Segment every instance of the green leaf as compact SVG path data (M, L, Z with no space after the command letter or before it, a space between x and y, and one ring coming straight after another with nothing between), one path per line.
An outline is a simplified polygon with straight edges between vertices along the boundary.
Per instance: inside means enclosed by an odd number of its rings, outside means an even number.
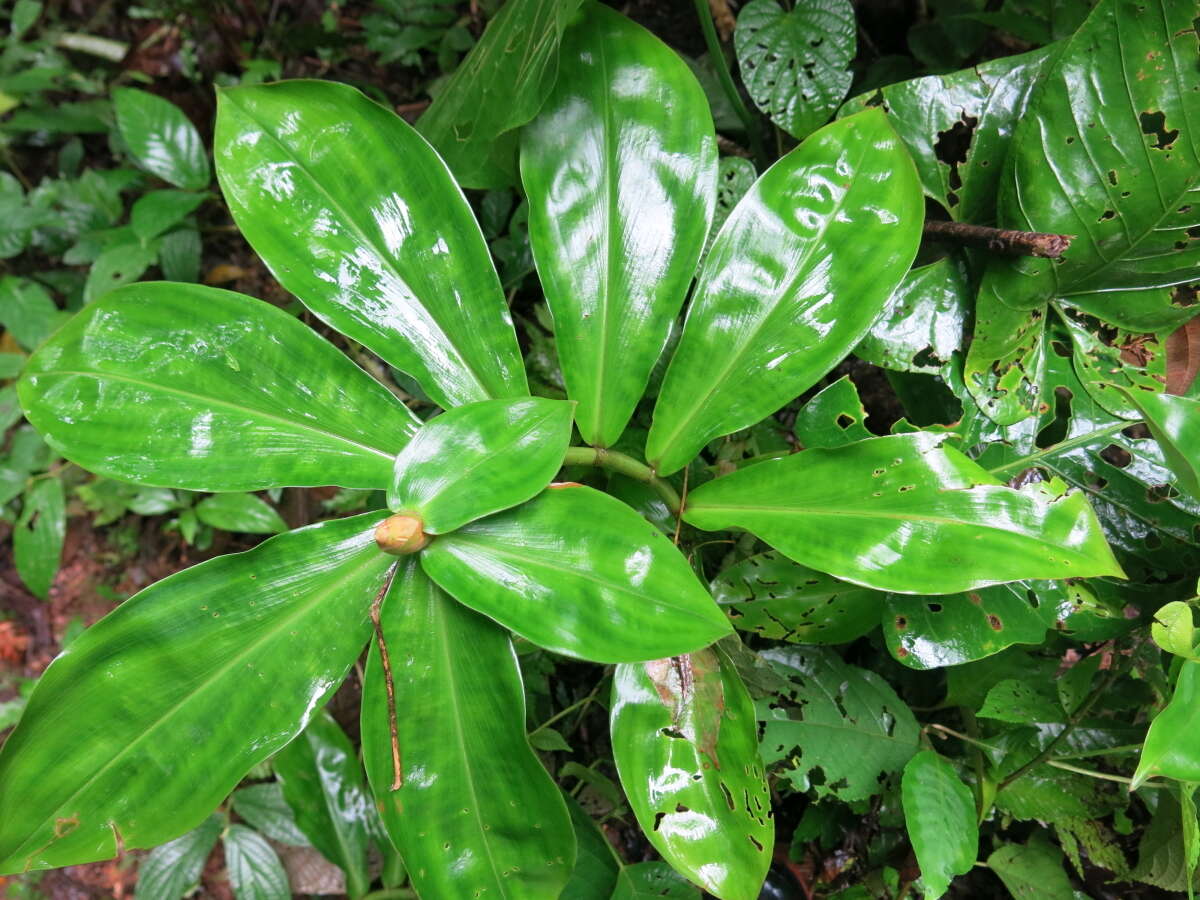
M56 477L47 477L37 481L25 494L21 515L13 529L13 556L18 575L31 592L43 600L47 598L60 564L66 529L65 499L62 482Z
M1182 811L1181 805L1169 791L1158 792L1159 799L1149 825L1142 833L1138 848L1138 861L1130 877L1169 891L1183 891L1196 888L1195 877L1188 878L1188 854L1183 830L1180 825Z
M404 859L414 887L424 897L470 897L486 894L498 897L556 898L569 878L575 861L575 838L562 795L528 745L524 731L525 705L520 673L509 638L502 629L450 599L427 578L412 558L402 562L381 611L381 631L389 648L395 700L398 754L403 768L402 787L393 791L394 768L385 677L377 644L371 650L364 687L361 724L364 763L387 830Z
M742 79L754 103L777 126L798 139L803 139L827 121L845 97L853 80L849 66L856 53L856 22L853 8L848 0L804 0L786 12L776 0L751 0L738 14L733 40Z
M1006 679L997 683L988 691L982 707L978 711L977 716L1020 725L1025 724L1058 723L1065 722L1066 716L1053 688L1046 684L1028 679Z
M236 900L289 900L293 897L287 875L276 853L262 836L243 825L230 825L224 836L225 860L229 881Z
M1158 609L1151 624L1151 637L1158 646L1165 651L1186 658L1192 657L1195 643L1194 636L1195 629L1192 608L1188 603L1180 601L1171 601Z
M0 323L20 346L27 350L33 350L45 340L65 319L66 315L58 310L49 293L38 283L14 276L4 276L0 281Z
M84 303L93 303L115 289L138 280L155 261L158 254L158 247L153 245L147 246L140 243L126 243L114 246L102 252L94 261L88 275L84 290Z
M1167 705L1152 721L1144 742L1139 762L1131 783L1131 791L1151 777L1159 776L1185 782L1200 782L1200 662L1193 660L1183 660L1171 698Z
M130 221L133 231L139 239L145 242L157 237L184 220L192 212L206 199L206 194L171 190L160 190L146 193L137 199L131 208Z
M998 206L1001 227L1077 235L1059 264L1047 259L992 262L981 289L1015 306L1034 308L1052 297L1130 330L1153 330L1183 321L1193 313L1171 303L1169 288L1195 280L1200 258L1200 242L1193 239L1200 203L1200 72L1194 64L1198 49L1194 4L1163 0L1103 0L1050 63L1028 108L1014 129L1012 148L1000 187Z
M561 467L571 436L573 405L562 401L539 398L479 402L451 410L428 422L397 456L387 499L390 509L421 518L424 532L433 535L447 533L475 520L525 502L543 490Z
M25 363L26 358L25 354L20 353L0 352L0 380L12 378L18 376Z
M1073 349L1071 356L1076 377L1099 406L1116 416L1127 419L1141 419L1142 415L1135 402L1130 400L1128 393L1145 394L1163 393L1166 380L1166 349L1163 342L1153 335L1135 335L1106 325L1055 304L1054 308L1071 338Z
M843 663L839 657L823 649L780 648L762 653L790 682L789 689L775 698L766 698L757 703L758 718L765 723L760 737L763 760L768 766L785 760L780 773L799 791L815 790L818 797L832 796L847 802L864 799L882 790L882 776L900 770L918 750L919 727L908 707L878 674Z
M192 830L174 840L156 847L139 864L135 900L179 900L190 893L199 880L205 863L216 843L224 826L223 817L214 813Z
M1162 451L1165 462L1177 478L1180 486L1195 498L1200 500L1200 401L1180 396L1133 391L1127 394L1139 411Z
M601 662L636 662L696 651L732 630L671 540L620 501L585 486L553 487L525 505L470 524L450 534L439 536L421 553L421 567L454 598L540 646L570 656Z
M795 563L778 553L773 551L746 558L720 573L711 585L713 595L738 630L771 639L804 644L836 644L848 642L869 632L877 626L884 601L884 594L857 587Z
M556 344L569 396L578 401L577 423L585 442L610 447L618 440L643 393L689 287L713 217L716 144L707 101L694 76L678 55L645 29L599 3L587 5L583 20L564 37L558 83L539 116L521 132L521 178L530 202L529 237L553 320Z
M177 282L198 282L199 278L202 250L200 235L195 227L184 227L163 235L159 243L159 265L166 280Z
M1062 865L1063 856L1060 850L1047 842L1035 838L1027 844L1003 844L988 857L987 864L999 877L1015 900L1073 900L1076 896Z
M1039 484L1019 491L1003 486L955 449L942 445L944 436L921 432L866 440L831 450L807 450L784 458L760 462L701 486L690 494L684 520L706 530L746 528L795 561L856 584L903 593L950 593L1023 578L1056 578L1122 574L1083 495L1064 495Z
M287 743L341 681L369 636L367 610L391 558L378 552L372 535L380 513L322 523L270 539L249 552L209 560L145 589L79 636L43 675L18 726L0 752L0 793L21 799L0 822L0 873L77 864L112 857L119 850L156 846L199 824L227 795L249 769Z
M130 155L141 168L180 188L191 190L202 190L208 186L211 176L208 161L201 138L195 127L178 107L162 98L135 88L115 88L111 94L120 136Z
M964 364L963 378L972 398L986 416L998 425L1013 425L1040 412L1047 359L1046 343L1046 307L1020 311L1010 307L992 292L981 289L977 297L973 333Z
M516 182L513 161L515 142L508 133L534 119L553 87L558 69L560 41L580 6L580 0L512 0L504 4L418 123L418 129L448 163L459 183L466 187L487 188L505 187Z
M906 829L916 855L926 898L937 898L944 895L954 877L969 872L975 863L979 840L974 799L970 790L959 778L953 767L933 750L924 750L911 758L903 770L901 789Z
M850 98L841 113L852 112L881 100L891 122L913 157L925 194L939 203L954 219L979 224L993 224L998 186L1009 150L1013 129L1025 110L1032 89L1052 52L1049 47L991 61L959 71L908 80Z
M611 896L611 900L659 900L663 898L670 900L698 900L700 892L664 862L645 862L623 867L618 876L615 889Z
M282 786L277 780L237 789L231 797L232 809L249 824L272 840L294 846L310 846L311 842L296 824L295 815L283 795Z
M735 156L724 156L719 159L718 164L716 203L713 214L713 219L702 256L702 260L706 257L716 236L736 206L752 188L757 179L758 173L752 160Z
M194 508L199 520L210 527L233 532L267 534L286 532L287 526L276 510L259 497L246 493L221 493L201 500Z
M883 313L854 350L856 356L875 365L898 371L937 374L961 347L968 314L968 289L965 273L960 265L948 257L934 263L911 269L889 299Z
M225 89L219 93L215 141L218 178L235 222L281 284L305 303L318 317L416 380L441 407L527 393L519 352L500 284L480 230L450 172L425 141L400 118L347 85L314 81L290 81Z
M912 262L920 238L922 215L920 188L911 162L881 111L867 111L824 127L765 173L729 217L706 258L678 347L665 376L646 447L647 458L661 475L670 474L689 462L711 439L753 425L810 387L863 338Z
M18 386L27 416L56 450L90 471L142 484L179 486L193 490L232 491L334 483L350 488L383 488L390 482L393 458L420 422L386 390L298 321L277 308L241 295L202 286L153 283L129 286L86 308L30 358Z
M710 648L689 655L618 667L614 676L611 723L614 759L631 806L647 838L674 868L722 900L754 900L758 897L773 854L774 834L770 794L759 755L753 702L731 663Z
M609 900L616 885L618 876L623 867L611 845L596 823L569 794L563 794L574 830L577 846L576 862L571 878L559 896L559 900Z
M371 802L355 749L341 729L326 711L313 718L300 736L283 748L274 758L274 767L282 783L283 795L295 814L295 823L324 857L343 869L346 879L346 891L350 898L361 897L368 889L371 880L368 870L368 818Z
M854 384L846 375L824 388L798 411L792 429L801 446L809 449L838 447L874 436L864 425L867 414Z

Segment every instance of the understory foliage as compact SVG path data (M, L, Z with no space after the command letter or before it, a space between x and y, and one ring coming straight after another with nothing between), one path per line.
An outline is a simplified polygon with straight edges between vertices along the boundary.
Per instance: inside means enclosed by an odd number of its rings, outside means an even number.
M415 126L355 86L254 67L218 89L212 146L170 101L130 85L54 108L55 56L88 36L32 33L41 5L19 0L0 67L5 147L49 141L59 115L108 133L119 169L80 171L78 150L38 185L0 176L4 256L58 257L65 266L0 279L0 424L12 431L0 461L0 495L21 579L45 599L61 557L68 495L111 522L127 513L169 514L186 541L205 547L216 529L275 535L244 552L214 557L145 588L77 636L16 705L0 758L0 873L23 875L141 852L137 897L175 900L193 891L215 846L238 898L290 897L281 847L306 845L336 867L348 897L756 899L762 890L844 898L1131 895L1146 888L1192 893L1200 854L1200 665L1193 616L1200 559L1200 335L1193 323L1200 264L1200 4L1193 0L943 2L907 35L913 56L855 68L859 24L847 0L697 2L705 58L687 58L617 9L591 0L507 0L477 32L452 3L379 3L367 45L382 60L445 70ZM232 222L294 304L276 304L198 282L203 211L215 177ZM275 507L285 490L338 487L322 521L289 530ZM962 68L997 33L1021 51ZM325 708L344 685L356 686L357 723ZM44 84L20 71L43 55Z

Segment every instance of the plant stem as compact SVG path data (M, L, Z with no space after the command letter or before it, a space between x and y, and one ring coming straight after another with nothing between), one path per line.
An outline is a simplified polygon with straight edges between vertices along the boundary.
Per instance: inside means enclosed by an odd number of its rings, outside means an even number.
M1046 765L1063 770L1099 779L1111 781L1128 785L1132 784L1132 779L1127 777L1074 766L1060 761L1051 759L1046 761ZM1167 782L1157 781L1145 781L1138 787L1160 788L1169 786Z
M999 253L1033 256L1052 259L1060 257L1070 246L1073 236L1001 229L958 222L938 220L925 220L923 231L924 237L980 248Z
M560 711L538 726L531 734L544 729L550 726L576 710L589 704L595 699L599 689L599 683L596 687L590 694Z
M401 887L403 888L394 888L382 889L366 894L361 900L417 900L418 896L414 889Z
M723 90L744 127L755 158L760 166L765 166L767 162L758 123L743 101L734 82L719 40L707 0L693 0L709 55Z
M397 718L393 678L388 649L382 630L380 611L382 602L390 588L399 566L398 561L390 567L380 588L373 601L370 612L385 681L393 774L393 780L390 791L398 791L402 786L402 772L401 753L399 745Z
M601 448L585 447L569 447L563 462L563 466L578 465L605 468L649 485L666 504L673 515L679 515L682 506L680 496L669 483L656 475L652 469L632 457L620 452Z

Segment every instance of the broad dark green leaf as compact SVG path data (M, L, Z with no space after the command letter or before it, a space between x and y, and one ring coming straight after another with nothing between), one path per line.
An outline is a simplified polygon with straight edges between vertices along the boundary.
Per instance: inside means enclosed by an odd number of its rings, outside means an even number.
M716 145L708 103L694 76L678 55L648 31L599 3L587 5L583 20L564 37L558 83L539 116L521 132L521 176L530 204L530 241L555 327L555 340L569 396L579 402L576 420L585 442L607 447L617 442L642 394L684 299L709 230L715 197Z
M885 595L837 580L823 573L798 565L777 552L772 551L747 558L723 571L712 583L712 594L738 630L777 640L806 644L835 644L848 642L869 632L878 625Z
M1126 393L1163 393L1166 380L1166 351L1163 341L1152 334L1133 334L1107 325L1056 304L1052 305L1070 336L1073 347L1072 362L1077 377L1084 388L1101 407L1116 416L1128 419L1143 418L1136 405Z
M194 508L197 516L201 522L214 528L234 532L268 534L276 534L287 530L287 526L277 511L259 497L246 493L221 493L201 500Z
M623 867L612 846L597 824L582 808L577 800L567 793L564 797L573 827L577 845L576 863L571 878L559 896L559 900L609 900L615 887L619 873Z
M669 538L620 501L585 486L566 485L549 489L527 504L470 524L450 534L439 536L421 554L421 567L454 598L540 646L564 654L599 662L639 662L698 650L732 630L727 621Z
M753 186L757 179L758 173L752 160L736 156L723 156L718 160L717 191L712 223L706 242L702 261L706 256L716 236L736 206Z
M967 389L982 412L998 425L1005 426L1021 422L1041 411L1046 362L1046 306L1024 311L1012 308L990 291L981 289L976 301L973 334L964 364L963 377Z
M1062 865L1064 860L1060 849L1035 836L1028 844L1003 844L988 857L987 864L1001 880L1013 898L1020 900L1074 900L1076 895Z
M1033 87L1053 49L1045 48L1028 53L992 60L964 70L903 81L851 98L843 108L843 114L879 101L912 156L926 194L947 210L954 219L980 224L993 224L998 185L1015 127L1025 109Z
M418 122L418 129L447 161L459 183L467 187L503 187L516 182L514 160L516 143L508 133L534 119L554 85L558 69L560 39L580 7L580 0L511 0L502 6L480 39Z
M945 894L953 877L969 872L975 863L979 840L974 798L970 790L959 778L953 767L933 750L923 750L908 761L904 769L901 786L905 825L919 865L926 898L937 898Z
M177 838L152 850L139 864L135 900L179 900L189 893L198 882L205 863L217 841L224 826L224 819L219 815L213 814L192 830Z
M524 729L525 707L521 677L509 637L502 629L450 599L423 574L414 559L403 560L381 611L381 629L388 647L394 686L401 787L394 791L394 769L385 678L377 644L371 648L362 706L362 735L364 763L388 833L402 855L414 887L424 897L556 898L569 878L575 861L575 836L562 795L528 745Z
M295 823L322 855L342 869L346 878L346 893L352 898L361 897L368 889L371 880L368 870L368 821L372 803L354 747L341 729L326 711L312 718L304 731L274 757L274 767L282 783L284 796L295 815Z
M28 418L62 454L88 470L137 483L216 491L256 490L274 486L338 485L359 488L383 488L389 483L394 455L417 429L419 421L385 389L293 317L269 305L238 294L195 285L152 283L126 287L80 312L28 361L18 387Z
M315 525L273 538L248 552L210 560L146 588L79 636L43 675L18 726L0 752L0 795L14 799L0 822L0 873L77 864L115 856L118 850L156 846L201 823L249 769L287 743L342 679L369 636L368 607L392 558L379 553L372 538L379 512Z
M66 524L65 499L62 481L52 476L39 479L24 495L22 512L13 529L13 556L18 575L34 595L45 600L59 568L65 536Z
M162 234L182 221L206 199L206 194L172 190L160 190L146 193L135 201L130 212L130 222L134 233L143 241L148 241Z
M1054 578L1123 575L1084 496L1037 484L1019 491L1004 486L958 451L943 445L945 437L925 432L866 440L831 450L810 450L753 465L699 487L690 494L684 521L707 530L746 528L795 561L862 586L902 593L950 593L1023 578Z
M1017 725L1066 722L1066 715L1052 686L1026 677L1002 680L990 688L977 714L981 717Z
M754 704L731 663L710 648L689 655L618 667L614 675L611 726L614 759L629 802L646 837L674 868L721 900L756 900L774 852L774 828L770 796L758 750Z
M962 346L969 299L967 280L962 267L950 257L911 270L892 294L882 314L854 350L855 356L881 367L899 371L936 374Z
M758 717L764 724L760 740L763 760L769 767L776 763L781 775L800 791L815 790L819 797L833 796L847 802L868 798L882 789L882 776L900 770L918 750L919 727L908 707L878 674L846 664L832 652L818 648L771 649L762 653L789 682L789 689L757 703Z
M1200 401L1179 396L1134 391L1128 395L1139 410L1162 451L1164 460L1176 477L1180 487L1200 501Z
M1151 722L1131 786L1132 790L1151 777L1159 776L1186 782L1200 781L1200 661L1184 660L1181 666L1170 702Z
M232 808L241 818L270 839L293 846L310 846L311 842L297 826L294 813L284 797L281 785L277 780L237 789L231 797Z
M40 284L20 277L8 275L0 279L0 324L20 346L27 350L33 350L45 340L68 316L58 310L51 296Z
M615 889L611 896L611 900L659 900L664 897L668 900L697 900L700 896L699 891L664 862L644 862L624 867L619 873Z
M499 281L479 227L452 175L429 145L404 121L349 86L329 82L289 81L220 91L215 139L218 177L231 213L245 236L283 286L296 295L323 320L417 380L426 393L442 406L528 393L519 352Z
M224 836L225 861L229 880L236 900L289 900L293 896L286 873L276 853L262 836L251 829L236 824L229 827Z
M545 488L560 468L571 437L572 403L541 398L478 402L446 412L427 423L396 457L387 503L393 511L418 516L427 534L444 534L475 520L527 501Z
M907 271L919 243L923 210L919 183L908 155L880 111L869 110L824 127L766 172L730 215L707 256L679 344L663 382L646 448L647 458L660 474L670 474L685 465L713 438L754 424L808 388L862 339Z
M112 93L113 105L121 139L136 163L145 170L178 187L190 190L201 190L207 187L211 177L209 164L201 138L195 127L178 107L163 98L135 88L115 88Z
M1045 260L994 261L981 288L1016 306L1035 307L1054 297L1125 328L1148 331L1180 322L1193 313L1171 303L1169 288L1195 280L1200 258L1200 242L1192 238L1200 219L1200 71L1195 64L1200 47L1193 23L1200 10L1194 0L1103 0L1049 64L1025 114L1014 129L1012 147L1000 186L998 209L1002 227L1077 235L1061 263Z
M139 279L156 260L159 251L155 244L145 245L140 242L135 241L116 245L105 250L96 258L88 274L84 289L84 302L90 304L116 289Z
M848 67L856 52L856 22L853 8L848 0L805 0L786 11L776 0L750 0L738 14L734 36L734 44L741 76L754 103L777 126L798 139L803 139L827 121L845 97L853 79Z
M159 243L159 265L166 280L176 282L195 282L199 280L202 251L200 235L196 228L188 226L164 234Z

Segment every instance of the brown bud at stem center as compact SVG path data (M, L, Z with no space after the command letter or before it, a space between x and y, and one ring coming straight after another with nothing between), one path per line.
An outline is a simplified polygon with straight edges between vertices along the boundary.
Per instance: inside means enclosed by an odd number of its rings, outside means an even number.
M385 553L397 556L403 556L418 552L429 544L430 536L423 533L423 522L419 517L399 514L391 516L380 523L375 530L375 538L378 548Z

